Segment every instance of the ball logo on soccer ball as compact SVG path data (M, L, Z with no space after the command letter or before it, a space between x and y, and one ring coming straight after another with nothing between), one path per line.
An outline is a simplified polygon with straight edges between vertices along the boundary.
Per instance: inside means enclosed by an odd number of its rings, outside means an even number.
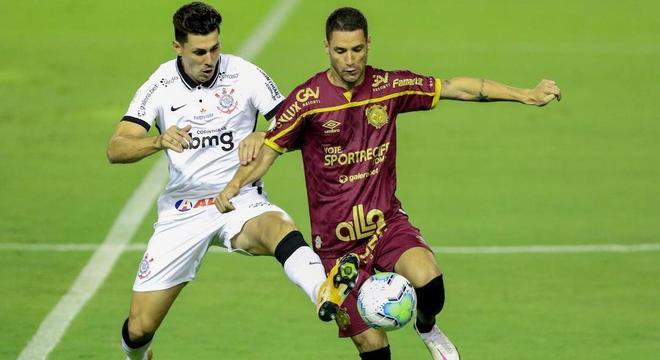
M373 275L364 282L359 291L357 302L358 312L365 323L371 327L385 331L389 331L398 329L404 326L416 317L416 294L414 288L406 278L398 274L389 272L384 272Z

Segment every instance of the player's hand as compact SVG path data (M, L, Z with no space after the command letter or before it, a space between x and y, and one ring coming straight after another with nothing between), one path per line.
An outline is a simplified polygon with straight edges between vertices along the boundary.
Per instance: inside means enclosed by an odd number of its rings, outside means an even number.
M235 186L230 182L220 193L215 199L215 206L218 210L218 211L222 213L226 213L235 209L233 205L230 200L238 194L239 188Z
M529 105L543 106L555 99L560 102L561 98L561 92L555 81L543 79L533 90L532 88L529 99L525 103Z
M239 143L239 157L241 165L247 165L256 158L263 143L265 136L265 132L254 132L248 136Z
M191 143L192 143L192 139L188 132L192 129L192 125L187 125L181 128L174 125L169 127L166 131L157 137L157 142L158 146L162 149L169 149L179 153L183 152L183 150L189 148Z

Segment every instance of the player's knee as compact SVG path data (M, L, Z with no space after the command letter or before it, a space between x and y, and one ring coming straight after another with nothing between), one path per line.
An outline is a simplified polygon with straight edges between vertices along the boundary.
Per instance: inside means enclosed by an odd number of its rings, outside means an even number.
M424 316L433 317L442 311L445 301L445 294L444 283L442 275L439 275L434 278L425 285L419 288L415 288L418 302L418 313Z
M288 258L301 247L308 247L308 244L304 240L302 233L297 230L293 230L287 234L278 242L276 246L273 254L278 261L283 265L284 265Z
M283 238L285 236L291 232L297 230L295 224L291 218L287 215L282 213L276 212L266 213L266 219L267 223L266 225L269 230L269 234L272 234L271 239L272 242L279 243Z
M356 347L361 354L379 350L388 347L389 351L387 336L383 332L373 329L369 329L357 335L351 337Z
M260 256L265 253L272 255L279 244L292 232L297 231L297 229L292 219L285 214L278 212L269 212L260 216L256 225L256 235L250 245L254 251L258 251Z
M399 259L395 265L395 271L408 279L414 287L422 287L437 277L441 275L440 269L433 255L428 249L420 247L416 247L407 250Z

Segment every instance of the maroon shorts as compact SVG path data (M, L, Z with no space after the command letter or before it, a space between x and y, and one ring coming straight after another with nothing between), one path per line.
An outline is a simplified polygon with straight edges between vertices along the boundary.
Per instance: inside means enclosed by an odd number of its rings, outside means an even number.
M356 286L347 297L343 305L350 317L350 325L345 329L339 329L339 337L350 337L358 334L370 328L361 318L358 312L356 302L359 289L364 282L377 271L382 272L393 272L396 263L401 255L407 250L414 247L423 247L431 250L421 236L419 229L410 224L406 216L398 216L387 222L386 228L376 241L359 243L352 251L360 257L359 277ZM320 258L327 273L336 263L336 258L325 258Z

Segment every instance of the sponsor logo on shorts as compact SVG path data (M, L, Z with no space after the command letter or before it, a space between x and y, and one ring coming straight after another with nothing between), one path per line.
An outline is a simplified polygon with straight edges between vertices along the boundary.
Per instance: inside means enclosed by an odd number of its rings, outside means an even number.
M150 263L155 259L149 257L148 253L146 253L139 266L138 274L137 275L140 280L143 280L148 277L151 273L150 268Z
M214 198L205 198L201 199L191 200L185 199L177 200L173 206L180 212L186 212L192 209L214 205L215 203Z
M363 253L358 255L359 259L365 264L367 264L373 257L374 250L378 241L383 233L379 230L377 230L370 238L366 245Z
M256 202L258 203L253 203L248 206L250 208L256 208L266 206L272 205L268 202Z
M385 226L385 220L384 213L379 209L371 209L365 214L364 206L361 204L352 207L352 219L344 222L339 223L336 227L336 235L339 240L344 241L354 241L367 238L375 234L379 234Z

